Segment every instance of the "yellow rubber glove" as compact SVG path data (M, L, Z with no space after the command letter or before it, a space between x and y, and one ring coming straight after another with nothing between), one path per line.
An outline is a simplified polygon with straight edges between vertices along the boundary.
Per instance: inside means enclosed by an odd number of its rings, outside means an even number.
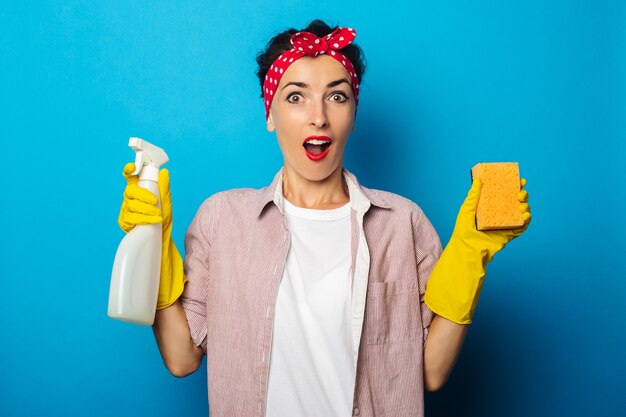
M437 314L459 324L470 324L479 298L486 270L486 264L492 260L495 253L504 248L506 244L523 233L528 226L531 220L530 208L528 204L528 193L523 188L527 182L521 178L521 190L518 195L520 211L523 213L524 225L518 229L503 230L477 231L475 221L476 209L481 188L481 183L479 179L474 179L472 186L459 212L451 238L434 268L428 280L424 300L427 306Z
M175 302L182 294L186 280L184 275L183 260L171 237L172 225L172 206L169 173L167 169L160 169L158 181L161 202L161 210L157 206L157 197L148 190L137 185L139 179L137 175L132 175L135 169L135 163L129 163L124 167L123 174L128 183L124 193L124 198L119 215L118 222L123 231L128 232L138 224L152 224L162 222L162 246L161 271L157 306L158 310L166 308Z

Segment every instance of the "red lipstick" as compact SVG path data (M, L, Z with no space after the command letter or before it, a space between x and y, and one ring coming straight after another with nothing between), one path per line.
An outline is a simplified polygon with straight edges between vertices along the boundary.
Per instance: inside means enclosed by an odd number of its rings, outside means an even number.
M332 142L331 138L327 136L310 136L305 139L303 143L303 147L306 155L310 160L315 161L319 161L325 158L325 156L329 153Z

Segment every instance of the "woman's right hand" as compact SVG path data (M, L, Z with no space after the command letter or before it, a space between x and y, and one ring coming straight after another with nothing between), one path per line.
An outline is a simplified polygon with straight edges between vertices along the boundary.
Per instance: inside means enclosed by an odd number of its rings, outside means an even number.
M172 225L172 203L170 189L169 173L167 169L160 169L158 181L162 209L157 208L157 197L148 190L138 186L139 177L131 174L135 171L135 163L129 163L124 167L123 174L127 183L118 220L120 227L127 233L137 225L144 224L153 224L162 222L163 237L161 269L157 307L153 329L158 346L165 364L172 374L178 377L182 377L195 371L200 365L204 354L202 349L196 346L192 341L188 323L181 303L176 301L183 291L186 280L184 274L183 261L171 237Z
M158 183L161 202L161 208L157 207L158 199L152 192L138 185L139 177L132 174L135 170L135 163L129 163L124 167L123 174L127 181L127 185L124 194L124 198L118 219L118 223L123 230L128 233L138 224L149 224L162 223L162 245L161 268L157 309L161 310L173 304L182 294L186 280L184 273L183 260L171 236L173 222L172 217L172 206L169 173L167 169L160 169Z
M123 173L127 183L124 193L124 198L121 207L118 219L118 224L126 234L139 224L152 224L164 222L164 230L165 226L164 219L161 214L161 209L157 207L158 199L152 192L138 185L139 177L132 174L135 170L135 164L131 162L124 166ZM165 181L161 181L161 171L159 177L159 188L162 196L168 197L169 216L168 223L171 226L171 200L169 190L169 181L167 181L167 190L161 190L161 184Z

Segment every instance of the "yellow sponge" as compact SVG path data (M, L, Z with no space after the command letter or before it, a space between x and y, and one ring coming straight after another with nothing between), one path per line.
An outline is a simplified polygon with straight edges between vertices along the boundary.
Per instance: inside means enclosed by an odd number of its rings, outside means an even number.
M518 194L520 190L520 178L518 162L498 162L494 163L478 163L471 170L472 178L477 178L481 180L482 186L477 208L476 219L477 230L511 229L523 226L524 222L519 207Z

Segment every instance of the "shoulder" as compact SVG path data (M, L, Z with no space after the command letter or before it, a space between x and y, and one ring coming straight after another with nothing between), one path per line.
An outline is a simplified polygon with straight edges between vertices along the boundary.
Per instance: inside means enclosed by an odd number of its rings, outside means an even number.
M378 223L384 224L388 227L391 225L401 225L398 227L410 227L415 235L422 236L432 239L438 240L438 236L431 222L422 209L417 203L401 195L392 192L362 187L360 187L373 204L372 217L379 219Z
M199 231L205 238L208 242L213 242L217 230L236 232L243 228L250 227L252 220L256 217L254 214L259 206L259 202L263 200L265 187L261 189L247 188L237 188L218 192L205 199L201 204L196 213L192 222L189 227L188 231L192 233Z
M402 216L406 217L408 214L419 217L424 216L422 209L413 201L401 195L392 192L366 187L360 183L355 175L349 171L344 169L345 174L347 179L351 180L353 185L368 199L371 204L370 210L385 216ZM360 200L361 197L356 198Z
M362 189L366 196L368 197L375 207L386 209L390 214L399 215L404 215L409 214L418 218L424 217L424 213L420 206L415 202L399 194L383 190L366 188L362 186Z
M392 192L362 187L363 191L373 204L370 209L368 226L373 235L378 237L386 235L397 241L409 242L418 253L440 253L440 241L436 231L420 206L415 202L401 195Z
M235 211L250 210L257 206L265 194L267 187L264 187L259 189L251 188L239 188L221 191L214 194L204 200L199 209L198 212L209 211L216 211L218 212L226 210L230 211L235 210Z

